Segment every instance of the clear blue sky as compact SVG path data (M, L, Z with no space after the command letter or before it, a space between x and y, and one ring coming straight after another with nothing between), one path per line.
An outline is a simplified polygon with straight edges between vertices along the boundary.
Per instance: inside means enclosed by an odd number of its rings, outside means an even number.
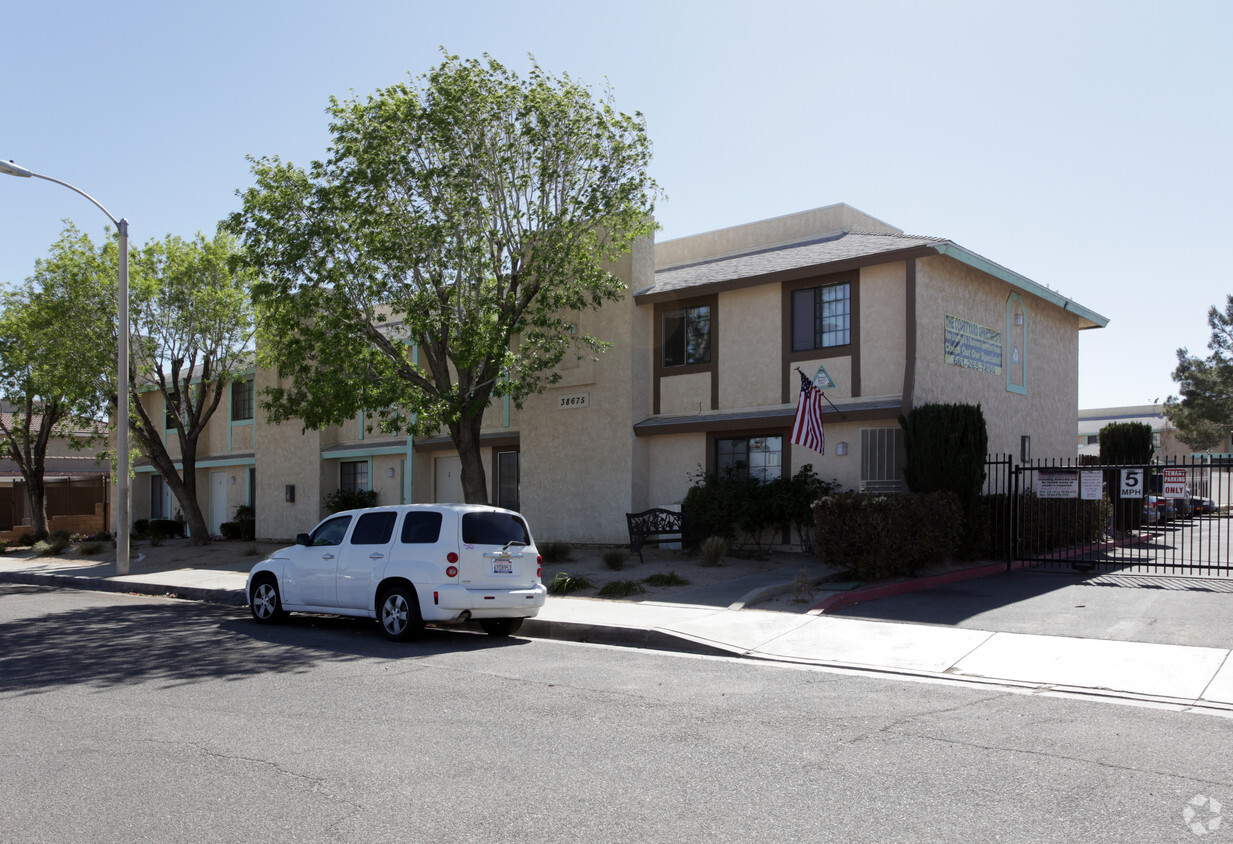
M1109 327L1080 335L1080 407L1145 404L1176 391L1170 377L1179 345L1206 355L1206 310L1231 292L1228 247L1233 238L1233 49L1233 2L898 2L629 0L607 4L521 0L517 2L336 2L90 3L75 1L11 4L5 15L0 65L5 101L0 124L0 157L77 185L130 222L134 242L212 230L238 203L235 191L251 183L246 155L276 155L301 165L326 155L328 96L364 95L436 65L439 45L468 58L487 52L521 72L531 52L545 69L613 87L619 108L644 113L656 148L652 172L669 197L657 207L662 240L843 201L912 233L946 237L1110 317ZM0 177L0 284L26 278L69 218L99 240L107 221L83 199L47 182Z

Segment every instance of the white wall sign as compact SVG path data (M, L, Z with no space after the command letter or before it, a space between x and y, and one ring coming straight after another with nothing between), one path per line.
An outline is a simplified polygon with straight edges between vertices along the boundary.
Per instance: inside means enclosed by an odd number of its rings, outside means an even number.
M1100 470L1081 470L1080 489L1080 498L1083 500L1099 500L1103 498L1103 472Z
M1077 470L1050 470L1040 469L1037 474L1037 495L1041 498L1078 498L1079 476Z
M589 393L577 393L575 394L561 395L557 397L558 401L557 409L578 408L589 407Z

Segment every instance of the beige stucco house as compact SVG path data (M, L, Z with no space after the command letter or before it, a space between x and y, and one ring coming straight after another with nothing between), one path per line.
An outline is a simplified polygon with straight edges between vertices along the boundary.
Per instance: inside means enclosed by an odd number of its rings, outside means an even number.
M902 489L900 413L927 402L981 403L988 425L991 451L1038 457L1073 457L1077 420L1078 332L1107 325L1106 318L945 238L914 236L843 204L659 243L641 241L614 270L628 283L626 299L577 316L580 329L612 343L598 359L567 360L558 383L519 409L497 402L487 410L483 436L492 502L522 509L543 540L618 543L626 540L625 513L680 502L697 472L736 466L766 479L810 464L820 476L860 490ZM254 503L259 537L285 538L308 529L322 516L322 499L340 487L376 489L379 503L457 500L459 459L445 436L417 439L372 433L363 417L327 431L303 432L297 424L263 422L258 396L273 374L261 370L225 398L199 457L198 485L212 530L241 503ZM788 442L800 384L799 370L826 388L824 455ZM138 466L133 516L174 511L148 468Z

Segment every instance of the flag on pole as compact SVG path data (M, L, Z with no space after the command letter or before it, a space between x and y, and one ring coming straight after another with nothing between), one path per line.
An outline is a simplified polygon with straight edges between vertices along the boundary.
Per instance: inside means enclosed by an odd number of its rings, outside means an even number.
M801 389L790 440L793 444L802 445L824 455L824 433L822 415L824 398L820 390L801 372Z

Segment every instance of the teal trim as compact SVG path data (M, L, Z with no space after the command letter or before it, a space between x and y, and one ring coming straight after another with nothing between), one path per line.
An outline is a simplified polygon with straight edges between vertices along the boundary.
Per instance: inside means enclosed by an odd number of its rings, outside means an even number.
M321 452L321 459L343 459L364 458L376 456L395 456L405 454L407 449L401 444L392 444L386 447L376 448L361 448Z
M365 434L365 414L363 410L360 410L357 417L358 440L363 442Z
M1006 374L1006 387L1007 391L1023 395L1027 395L1028 365L1028 328L1023 298L1019 293L1011 292L1007 298L1006 309L1006 320L1007 360L1005 368ZM1018 347L1022 363L1023 382L1020 386L1011 382L1011 356L1016 346L1017 331L1013 323L1013 317L1016 311L1023 314L1024 322L1022 329L1022 345Z
M406 472L404 484L404 494L406 502L413 502L414 482L414 463L413 459L414 439L413 435L406 438L406 447L405 456L403 459L405 466L409 466L410 470Z
M1079 304L1044 286L951 242L934 244L934 248L937 252L1002 280L1023 291L1038 297L1078 316L1091 324L1085 325L1081 324L1080 328L1102 328L1107 326L1109 319Z
M510 427L510 406L511 404L509 395L505 395L503 398L503 427Z
M196 464L197 469L237 466L256 466L255 458L239 458L223 456L199 459ZM152 474L158 471L151 465L146 464L133 467L134 473ZM173 461L173 467L178 471L182 471L183 465L181 461Z

